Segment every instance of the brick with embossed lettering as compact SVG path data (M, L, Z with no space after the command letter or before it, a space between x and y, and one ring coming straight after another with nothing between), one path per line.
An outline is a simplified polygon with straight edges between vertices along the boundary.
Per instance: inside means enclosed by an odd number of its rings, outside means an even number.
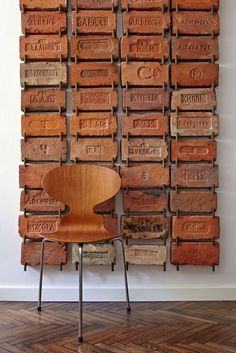
M219 58L219 50L218 39L217 37L213 38L205 36L182 36L177 38L173 36L172 39L172 60L195 60L208 61L213 59L216 60Z
M124 36L121 39L121 56L122 60L126 60L126 58L130 59L130 60L134 59L145 60L167 60L169 56L169 44L168 39L162 36L137 36L133 35L128 37Z
M40 137L41 138L35 137L37 138L28 138L25 140L21 140L21 159L29 161L66 161L67 155L67 142L65 139L61 140L60 138L48 137L50 138Z
M174 161L178 160L181 161L189 161L196 162L207 161L211 161L216 160L217 150L217 145L216 141L212 141L208 139L182 139L184 140L172 141L171 144L171 160Z
M213 8L213 9L217 11L219 8L219 0L172 0L172 9L176 9L178 6L178 9L182 10L209 10Z
M34 239L42 240L43 234L49 234L58 231L60 222L60 217L58 216L26 216L28 217L23 216L19 216L19 234L22 238L23 237L27 236L27 238Z
M176 110L177 109L185 111L190 110L196 111L211 110L216 107L216 95L215 90L214 90L207 88L196 88L194 89L181 89L172 93L172 99L171 106L172 110Z
M122 0L122 10L130 9L139 10L162 10L163 8L166 9L169 7L169 1L167 0Z
M116 30L116 14L111 11L106 11L100 10L99 12L90 10L91 11L84 11L72 12L72 33L89 34L113 34Z
M167 256L167 251L165 246L161 245L130 245L126 247L125 252L126 261L130 264L139 265L165 265Z
M126 138L122 138L122 161L127 161L127 160L136 162L149 161L155 162L156 161L162 161L168 159L168 144L165 140L161 139L151 138L130 138L129 140Z
M145 114L131 114L122 116L122 135L125 136L129 135L132 136L166 136L169 132L169 121L168 116L158 113L149 113Z
M48 1L42 0L20 0L20 5L22 10L32 10L36 11L43 10L57 10L60 8L64 10L67 8L67 0L46 0Z
M26 192L22 191L21 193L20 204L20 209L21 211L25 210L28 212L53 212L61 210L64 210L64 206L58 201L55 200L51 197L43 190L27 190Z
M171 135L176 137L177 135L180 136L217 136L219 133L219 115L206 112L182 112L180 113L172 113L171 116L170 127L171 125Z
M171 186L174 187L179 186L177 187L192 188L205 188L218 187L219 181L218 170L218 166L213 166L209 164L183 164L178 166L172 164L171 171Z
M45 244L44 253L44 264L47 265L66 265L67 263L67 251L66 246L65 244L51 243L47 243ZM41 243L42 242L32 241L27 241L22 243L21 250L21 264L24 265L32 266L36 266L40 265Z
M62 12L61 13L57 12L44 12L40 11L38 12L28 12L22 13L21 18L22 33L27 34L56 34L65 33L67 30L67 17L66 13Z
M118 153L118 146L117 141L112 141L112 139L100 138L93 138L95 139L88 138L88 139L85 138L77 140L71 140L71 153L70 157L74 162L77 158L78 161L109 161L116 160Z
M66 91L64 90L55 89L35 88L30 89L22 90L21 95L21 107L22 111L26 110L27 111L57 111L66 109Z
M211 212L217 210L217 194L213 192L209 191L170 191L170 212L178 212L176 211L184 212Z
M58 164L36 164L34 165L29 165L25 166L21 165L19 167L19 184L20 188L24 188L25 187L34 189L41 188L42 188L42 180L45 174L52 169L58 167Z
M108 112L100 113L85 113L81 113L78 115L73 115L70 122L71 134L73 136L110 136L113 134L117 134L117 115Z
M111 265L116 263L116 250L114 245L110 244L85 244L83 248L83 264L88 265L93 265L97 266L102 265ZM79 248L78 244L74 244L72 248L72 263L79 263Z
M67 63L37 62L34 63L25 63L27 64L21 63L20 66L20 73L21 83L22 87L25 83L28 86L50 86L67 85Z
M80 88L77 92L75 89L72 93L73 105L73 111L79 110L84 111L109 111L113 109L117 109L118 105L118 101L117 90L110 88L83 88L85 89Z
M71 84L73 87L77 85L80 86L90 86L88 87L97 86L110 86L114 85L117 86L119 81L118 72L118 68L117 64L111 63L102 62L90 63L86 62L80 63L71 63Z
M177 34L177 33L185 35L185 34L190 35L209 35L213 33L218 36L220 29L219 17L218 13L214 13L202 11L180 11L178 12L174 12L172 16L172 30L173 34Z
M161 34L170 28L170 14L167 12L163 13L160 11L131 11L123 13L123 32L131 34Z
M177 85L181 87L211 87L212 85L217 86L219 83L219 64L199 63L180 63L176 64L171 64L171 85L173 86Z
M119 53L119 43L118 39L107 35L85 35L81 36L72 36L71 41L71 56L73 61L75 58L83 60L105 60L113 58L114 59L118 59Z
M175 265L191 265L208 266L212 266L219 265L220 249L219 244L216 242L215 244L203 242L182 242L177 245L174 241L171 245L171 263Z
M120 169L120 173L122 180L122 187L125 188L129 187L130 188L156 188L160 187L161 188L164 186L168 186L170 181L169 178L169 168L165 167L160 164L146 164L142 165L129 166L129 167L122 165Z
M165 194L163 193L144 192L138 191L124 191L123 202L124 210L132 212L162 212L167 209L167 199Z
M68 56L68 41L67 36L45 35L31 35L27 36L20 36L20 58L23 62L25 60L35 61L39 61L43 60L45 61L56 60L66 60Z
M169 106L169 101L170 93L166 90L159 88L148 88L135 88L123 89L123 109L127 109L135 111L140 110L158 110L167 109Z
M62 136L66 135L66 115L39 114L30 115L23 115L21 119L21 130L22 136L30 136L34 137L41 136L58 136L62 135Z
M117 9L118 5L118 0L76 0L72 0L71 5L73 10L82 9L88 9L92 10L97 9L99 10L106 9L108 10Z
M127 84L131 86L162 86L168 84L169 80L169 66L164 64L163 65L157 62L130 62L126 63L122 63L121 68L122 86L126 86Z

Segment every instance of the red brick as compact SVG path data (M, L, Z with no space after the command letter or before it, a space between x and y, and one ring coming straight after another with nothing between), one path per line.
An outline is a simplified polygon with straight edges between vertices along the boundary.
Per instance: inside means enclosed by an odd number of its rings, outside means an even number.
M25 8L25 10L58 10L60 6L64 11L67 7L67 0L46 0L48 1L42 0L20 0L20 6Z
M22 160L26 159L28 161L61 161L59 160L66 161L67 155L67 141L59 138L48 138L42 137L44 138L27 138L26 141L21 140L21 151L22 155L21 156Z
M58 201L57 201L52 198L43 190L27 190L27 192L22 191L21 194L20 205L20 209L22 212L25 208L27 212L53 212L61 210L64 210L65 207Z
M171 64L171 83L174 87L176 84L181 87L211 87L213 83L216 87L219 83L219 64L195 63L180 63L176 64Z
M125 136L129 134L131 136L159 136L168 135L169 131L169 120L167 115L156 113L149 113L145 114L135 114L123 115L122 120L122 135Z
M140 0L122 0L122 9L125 10L126 10L128 6L128 9L132 9L137 10L135 9L142 10L162 10L163 6L164 6L165 9L169 7L169 1L167 0L148 0L144 1Z
M28 86L58 86L61 84L65 86L67 83L67 63L62 63L36 62L34 63L20 64L20 73L21 83L22 87L25 83Z
M115 214L113 215L104 215L102 216L103 218L104 225L107 230L115 235L117 232L117 215Z
M178 244L172 243L171 246L171 263L175 265L195 265L210 266L219 265L219 258L220 254L219 244L217 243L214 245L211 243L196 242L192 243L187 242Z
M131 217L122 216L121 221L121 230L125 237L132 239L149 239L168 238L168 218L161 216L129 216Z
M219 8L219 0L176 0L172 0L172 9L176 9L177 5L180 10L182 9L185 10L208 10L212 8L213 5L214 10L218 10Z
M172 161L176 161L177 159L180 161L191 161L195 162L208 161L216 160L217 149L217 145L216 141L211 141L208 139L187 139L189 140L183 139L185 140L171 141L171 157Z
M59 111L59 109L66 110L66 90L53 89L37 88L33 89L27 89L22 91L21 96L21 108L24 112L24 108L28 111Z
M113 109L117 109L118 105L118 100L117 91L110 88L87 88L83 89L81 88L77 91L72 91L73 106L73 110L76 111L77 109L83 111L109 111L113 108Z
M25 217L23 216L19 216L19 234L22 238L23 237L27 236L27 238L34 239L42 240L43 234L47 234L54 233L59 229L60 218L55 216L29 216Z
M167 109L169 106L169 101L170 93L166 90L158 88L131 88L127 90L123 88L123 109L126 109L126 107L130 110L136 111L139 110L162 110L163 108Z
M133 212L162 212L167 209L167 202L166 195L162 193L157 193L134 191L127 191L129 192L124 192L123 203L124 209Z
M185 191L178 192L174 191L170 191L170 212L177 212L178 210L181 212L211 212L217 209L217 194L213 192Z
M44 264L47 265L66 265L67 263L67 252L66 245L55 243L47 243L45 244L44 253ZM29 266L36 266L40 265L41 243L41 242L32 241L28 241L24 243L22 243L21 252L21 264L23 265L27 264Z
M70 122L71 131L71 135L88 136L110 136L113 134L117 134L117 116L113 114L109 113L96 113L81 113L78 115L72 115Z
M21 128L22 136L26 135L27 136L34 136L32 137L41 136L55 136L66 135L66 117L65 115L41 114L35 114L33 115L23 115L22 117L21 124L22 122Z
M118 0L110 1L112 0L88 0L90 1L84 0L72 0L71 6L74 11L76 8L76 4L78 9L89 9L93 10L98 9L98 10L105 9L112 10L112 3L115 9L117 9L118 5Z
M216 61L219 57L219 51L218 38L212 38L207 36L203 36L191 37L185 36L187 37L172 37L172 60L175 60L176 56L180 60L193 60L210 61L213 57Z
M120 170L120 174L122 179L122 187L125 188L129 187L130 188L158 188L158 187L162 188L164 186L168 186L170 181L169 180L169 168L163 166L159 164L145 164L143 165L137 165L128 167L123 165Z
M61 59L66 60L68 56L68 41L67 36L63 36L49 35L51 36L43 35L31 35L29 36L20 36L20 58L23 62L26 58L26 60L35 61L39 61L43 60L47 61L52 60L59 60Z
M81 11L77 12L72 12L72 32L75 33L75 32L83 34L113 34L116 30L116 14L110 11Z
M131 86L162 86L168 84L169 80L169 65L163 65L157 62L130 62L121 64L122 86L124 86L128 83Z
M115 200L116 200L114 196L113 198L106 201L94 207L94 212L97 213L108 213L114 211L116 206L115 204Z
M112 141L112 139L98 138L94 139L88 138L88 139L84 138L77 141L72 139L71 143L71 152L70 159L74 161L77 157L78 161L104 161L111 162L113 159L116 160L118 153L118 146L117 141Z
M25 166L21 165L19 167L19 184L20 188L24 188L25 187L33 189L42 188L42 180L45 174L50 170L56 167L58 167L58 164L40 164L30 165Z
M137 36L133 35L128 37L124 36L121 39L121 57L124 61L127 58L131 60L133 59L146 60L161 60L163 59L167 60L169 56L169 44L168 39L161 36Z
M66 13L62 12L61 13L57 12L44 12L40 11L38 12L30 12L22 13L21 17L22 33L31 34L48 34L65 33L67 30L67 17Z
M203 112L197 112L193 113L189 112L182 113L177 113L179 114L173 113L171 115L171 135L176 137L178 133L179 136L213 136L211 135L217 136L219 133L219 115L215 115L211 113Z
M171 186L174 187L176 186L190 188L205 188L218 187L219 181L218 170L218 166L213 166L209 164L186 164L177 166L172 165L171 172Z
M160 11L131 11L123 13L123 29L124 33L128 32L130 34L161 34L170 28L170 16L169 12L163 13Z
M196 89L183 89L176 91L175 90L172 94L172 101L171 106L172 110L176 110L177 108L181 110L196 110L194 111L203 110L212 110L212 108L216 107L216 94L214 90L208 88L198 89L200 88Z
M88 60L92 59L97 60L105 60L113 58L114 59L118 59L119 53L119 42L117 38L112 38L111 36L103 35L87 35L89 36L83 35L85 36L77 36L79 37L72 36L71 41L71 55L73 60L77 56L79 60Z
M130 138L129 140L126 138L122 138L122 161L126 161L128 159L131 161L141 162L144 161L153 161L151 162L167 160L168 156L168 144L165 140L153 138Z
M213 33L217 35L220 30L219 15L216 13L212 14L211 12L189 11L182 11L178 12L174 12L172 16L173 21L172 22L172 30L173 34L179 33L185 35L185 34L190 35L209 35Z
M92 87L93 86L107 86L118 85L119 80L118 75L118 68L117 64L103 62L99 63L99 62L94 63L83 62L79 63L71 63L71 85L75 87L75 85Z

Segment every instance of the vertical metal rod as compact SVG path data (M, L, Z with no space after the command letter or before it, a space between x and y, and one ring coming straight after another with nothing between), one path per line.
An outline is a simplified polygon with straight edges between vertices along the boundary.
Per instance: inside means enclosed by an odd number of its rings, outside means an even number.
M125 256L125 252L124 243L122 238L117 238L116 240L120 241L122 247L122 251L123 267L124 272L125 286L126 295L127 311L130 312L131 310L129 295L128 283L127 272Z
M41 309L42 293L42 291L43 276L44 262L44 252L46 239L43 239L42 242L41 247L40 264L40 273L39 284L39 288L38 305L37 309L40 313Z
M79 342L83 342L83 244L79 244Z

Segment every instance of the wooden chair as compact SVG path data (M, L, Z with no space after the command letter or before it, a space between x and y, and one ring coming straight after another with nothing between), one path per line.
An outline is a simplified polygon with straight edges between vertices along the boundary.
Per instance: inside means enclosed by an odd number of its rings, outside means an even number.
M38 311L41 311L42 288L44 256L44 246L46 241L55 241L63 243L79 243L79 337L79 341L83 343L83 314L82 310L83 300L83 244L87 243L112 240L119 240L122 246L123 263L125 283L127 307L127 311L131 310L130 306L124 247L123 240L121 235L114 234L105 229L102 216L94 213L94 207L99 204L115 196L121 188L121 181L119 175L112 169L106 167L91 165L68 165L54 168L47 173L43 179L43 187L47 194L56 200L61 202L70 208L70 212L61 218L59 228L55 233L43 234L44 238L42 242L41 252Z

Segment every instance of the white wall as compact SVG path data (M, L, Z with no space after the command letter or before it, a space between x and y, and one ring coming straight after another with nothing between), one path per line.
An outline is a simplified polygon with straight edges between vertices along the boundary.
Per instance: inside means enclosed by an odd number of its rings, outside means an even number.
M218 161L220 168L220 187L218 195L218 213L221 217L221 263L214 274L210 268L188 267L182 267L180 272L176 272L175 268L168 263L166 274L160 268L140 267L130 267L129 280L132 300L197 300L236 299L236 152L236 23L235 19L236 7L236 0L221 0L221 19L221 84L218 90L218 110L220 114L221 132L218 141ZM35 300L37 295L38 269L30 268L25 273L20 263L20 248L21 240L18 236L17 228L19 208L18 167L20 156L20 101L18 39L20 32L20 13L18 9L18 0L11 0L1 2L0 19L0 113L1 120L0 131L1 152L0 157L0 235L1 239L0 248L0 300ZM123 280L119 265L113 274L109 268L87 268L85 272L85 300L121 300L123 296ZM78 275L69 263L62 273L52 268L46 270L44 299L51 300L77 300Z

